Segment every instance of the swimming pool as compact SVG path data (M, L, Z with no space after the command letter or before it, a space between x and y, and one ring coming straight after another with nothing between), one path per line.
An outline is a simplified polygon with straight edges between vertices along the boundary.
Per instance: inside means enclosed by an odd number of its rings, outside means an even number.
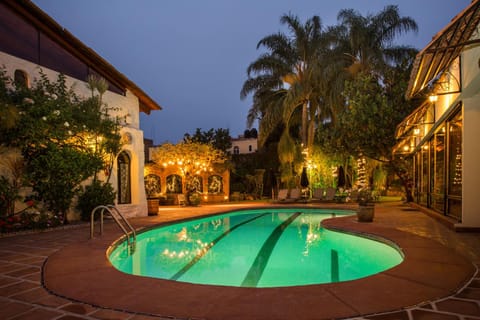
M321 227L321 221L327 218L352 214L352 211L343 210L292 208L294 209L265 209L240 211L158 227L138 234L135 251L130 254L126 242L119 243L112 249L109 258L114 267L123 272L136 275L201 284L246 287L283 287L327 283L352 280L369 276L393 267L401 262L403 258L400 251L386 243L349 234L327 230Z

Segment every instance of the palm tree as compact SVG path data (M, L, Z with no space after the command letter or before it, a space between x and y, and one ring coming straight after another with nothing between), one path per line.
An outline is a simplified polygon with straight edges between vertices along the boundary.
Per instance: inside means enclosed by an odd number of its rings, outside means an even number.
M398 36L411 31L418 32L418 27L415 21L410 17L404 17L400 16L398 6L394 5L388 5L376 15L369 14L364 17L358 11L351 9L344 9L339 12L337 18L339 24L336 28L337 37L343 41L343 45L346 49L345 54L350 60L350 64L349 71L354 75L359 72L368 72L381 73L391 62L396 63L403 60L406 56L410 55L414 48L407 46L403 46L393 45L393 40Z
M268 84L264 84L264 87L260 87L258 90L254 91L252 104L247 116L247 126L252 127L255 121L259 120L259 125L258 142L260 146L264 145L268 139L270 139L276 130L276 128L284 126L283 119L283 102L287 91L283 89L275 89L274 85L272 88ZM259 79L250 79L245 82L244 87L250 83L256 82ZM242 97L246 97L247 94L242 93Z
M249 65L247 71L249 78L245 81L241 93L242 100L253 92L253 103L248 116L248 124L251 125L255 119L260 118L260 124L259 143L264 142L269 134L279 125L283 125L285 129L281 139L285 139L281 145L285 147L288 141L292 142L290 135L291 128L298 124L300 128L299 136L303 147L307 149L312 144L317 116L324 100L324 92L318 92L325 87L321 82L326 80L322 75L323 61L320 53L327 48L325 33L322 29L321 21L318 16L314 16L302 24L296 16L289 14L281 17L280 22L289 29L289 34L279 33L268 35L259 41L257 48L263 48L267 51Z

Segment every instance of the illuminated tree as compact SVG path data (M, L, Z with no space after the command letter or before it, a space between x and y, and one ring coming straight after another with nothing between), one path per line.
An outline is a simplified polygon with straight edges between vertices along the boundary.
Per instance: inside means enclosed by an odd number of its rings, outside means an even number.
M189 201L189 197L191 193L197 192L194 181L194 177L204 172L210 172L214 171L215 166L220 166L224 167L226 158L223 151L216 149L211 145L188 141L184 142L175 145L168 143L162 145L152 150L151 157L152 161L161 167L168 168L166 167L176 166L179 170L185 182L185 187L187 195L187 201Z

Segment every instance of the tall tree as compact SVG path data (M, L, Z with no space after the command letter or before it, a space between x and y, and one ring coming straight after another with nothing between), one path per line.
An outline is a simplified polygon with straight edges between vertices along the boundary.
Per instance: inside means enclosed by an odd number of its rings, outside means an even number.
M287 133L292 117L298 115L295 111L300 107L301 111L300 139L306 148L308 140L309 111L310 103L316 83L316 76L315 69L317 65L317 53L319 49L323 32L320 18L315 16L307 20L303 25L295 15L289 14L281 17L280 22L287 27L289 33L285 34L281 32L267 36L260 40L256 47L265 49L266 53L260 55L258 59L249 65L247 71L249 78L244 84L240 96L244 98L250 93L254 93L254 107L265 114L273 112L282 117L276 117L273 124L277 124L282 120L287 126ZM275 127L267 124L271 128Z
M324 131L319 133L319 137L325 148L338 153L354 155L362 155L388 163L402 180L406 189L407 199L411 196L409 188L409 179L404 170L405 164L392 158L392 148L395 143L395 129L397 125L413 108L404 98L413 59L417 51L413 47L395 45L394 40L401 35L418 29L416 22L411 17L402 17L399 13L398 6L389 5L378 13L362 16L359 12L352 9L341 10L337 16L339 25L330 28L338 50L342 55L337 57L346 61L349 77L343 94L346 104L339 105L338 120L324 124Z
M353 9L344 9L339 12L337 17L339 26L335 27L338 39L345 51L345 55L350 61L349 71L354 75L359 72L373 72L379 74L390 64L400 63L405 57L409 56L414 49L409 46L394 45L394 40L401 35L410 32L417 32L418 28L417 23L410 17L404 17L400 15L398 6L394 5L389 5L377 14L370 14L363 16L357 11Z
M336 151L341 150L345 153L358 157L363 156L380 161L390 167L402 181L406 190L407 200L411 200L410 179L405 169L406 163L393 157L392 149L396 142L395 137L395 130L397 126L415 107L406 101L404 95L408 82L409 71L413 60L413 55L410 60L384 73L384 80L381 84L376 77L370 73L361 72L346 84L345 95L349 97L346 110L339 115L338 120L335 124L327 124L319 133L318 137L324 148Z
M225 129L221 128L215 129L212 128L207 131L202 131L202 128L197 128L194 134L185 133L183 140L185 142L192 142L204 144L209 144L216 149L222 150L225 154L229 148L230 149L232 145L230 136L229 129Z
M330 62L328 53L331 48L327 43L330 39L324 31L319 16L314 16L302 24L296 15L289 14L281 16L280 23L286 26L288 33L278 33L267 36L260 40L257 47L266 50L260 57L249 65L247 72L249 77L245 82L241 91L242 99L253 92L253 103L248 116L248 125L252 125L254 121L259 118L259 144L261 145L279 128L283 129L278 146L278 151L281 161L289 168L287 163L298 159L303 160L295 154L301 152L307 153L313 144L316 123L320 118L329 114L325 110L332 95L327 82L333 78L327 75L326 71L331 72L327 66ZM294 144L300 144L302 148L297 148Z

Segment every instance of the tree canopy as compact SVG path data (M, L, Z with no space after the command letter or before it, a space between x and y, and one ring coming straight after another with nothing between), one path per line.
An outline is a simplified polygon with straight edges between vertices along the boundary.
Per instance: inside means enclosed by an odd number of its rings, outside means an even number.
M185 142L194 142L204 144L209 144L215 148L221 150L226 153L228 149L230 149L232 145L230 136L229 129L225 129L221 128L216 129L212 128L207 131L202 131L202 128L197 128L194 134L185 133L183 140Z
M404 96L412 62L417 51L411 47L395 45L395 39L400 35L417 31L417 24L412 18L401 16L397 6L387 6L376 14L363 15L352 9L341 10L338 14L338 25L323 27L319 16L314 16L302 24L294 14L283 15L279 21L287 28L288 33L279 32L262 38L256 47L265 50L247 69L248 78L243 85L241 92L242 99L252 93L253 102L248 115L248 124L259 121L259 145L269 140L273 132L277 133L278 153L282 168L287 171L301 163L305 166L312 160L313 144L317 145L327 154L338 156L340 160L350 156L365 156L384 161L392 161L391 150L395 142L394 132L397 124L415 108L405 100ZM278 128L282 128L282 132L278 136Z
M210 171L213 169L213 165L223 163L226 159L224 153L220 150L213 147L212 145L198 142L189 141L176 144L166 143L158 147L152 149L151 158L157 165L165 167L174 165L178 167L184 176L190 175L199 174L203 171Z

